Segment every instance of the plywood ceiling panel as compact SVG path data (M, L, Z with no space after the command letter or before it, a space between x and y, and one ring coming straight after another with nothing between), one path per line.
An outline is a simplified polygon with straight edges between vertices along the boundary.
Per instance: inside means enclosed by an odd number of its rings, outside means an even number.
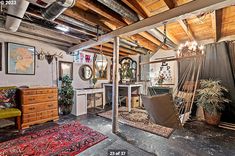
M210 39L213 38L213 32L212 25L211 14L207 14L200 19L196 17L196 18L191 19L187 20L190 28L194 34L195 37L197 41L202 40Z
M231 7L224 8L222 12L222 37L228 36L235 35L235 6L231 6Z
M189 40L188 36L178 22L173 22L175 23L171 23L167 24L166 30L167 28L167 33L169 33L175 37L175 39L179 41L180 42L184 42L188 40ZM165 28L161 27L159 28L162 30Z
M174 0L178 6L188 3L194 0Z

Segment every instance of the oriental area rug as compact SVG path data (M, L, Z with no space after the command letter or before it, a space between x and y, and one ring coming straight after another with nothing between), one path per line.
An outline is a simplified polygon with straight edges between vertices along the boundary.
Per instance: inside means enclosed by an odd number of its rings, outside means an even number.
M136 128L152 133L158 135L168 138L172 133L174 130L174 129L162 126L151 122L146 111L142 109L134 108L133 107L130 113L128 112L126 107L119 107L118 111L119 111L118 116L118 120L122 123L130 126ZM109 111L97 114L100 116L103 117L110 119L112 119L112 110Z
M42 156L60 155L73 156L98 143L107 138L107 137L100 133L91 129L91 128L82 125L78 122L73 122L61 125L28 134L12 140L0 143L0 154L1 156L5 155L9 156L32 155L44 155Z

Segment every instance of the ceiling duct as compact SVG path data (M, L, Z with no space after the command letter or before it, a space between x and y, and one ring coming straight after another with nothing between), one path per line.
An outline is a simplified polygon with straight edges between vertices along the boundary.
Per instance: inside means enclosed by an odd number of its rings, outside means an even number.
M70 24L81 28L94 33L97 33L97 30L98 28L85 23L74 19L68 16L64 15L60 15L57 19L68 23ZM102 30L100 29L98 30L99 34L103 35L105 32Z
M15 32L17 31L19 27L23 17L28 7L29 4L30 3L25 0L20 0L22 1L17 1L17 5L10 5L8 6L6 19L5 28L10 31Z
M42 11L42 15L45 19L49 20L53 20L55 19L60 15L68 8L73 7L76 1L77 0L58 0L54 2L47 8L46 9L43 13Z
M121 0L98 0L98 2L99 2L106 6L117 13L118 14L125 18L135 22L139 20L138 16L134 13L136 12L134 12L123 5L122 4L120 1Z

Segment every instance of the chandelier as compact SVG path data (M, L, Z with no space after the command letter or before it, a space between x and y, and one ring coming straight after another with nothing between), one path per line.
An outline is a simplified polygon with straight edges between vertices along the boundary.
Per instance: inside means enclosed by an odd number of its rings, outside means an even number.
M204 47L203 45L199 45L196 41L191 42L187 41L187 42L184 43L186 44L181 44L178 49L177 53L177 57L184 57L199 56L204 54Z

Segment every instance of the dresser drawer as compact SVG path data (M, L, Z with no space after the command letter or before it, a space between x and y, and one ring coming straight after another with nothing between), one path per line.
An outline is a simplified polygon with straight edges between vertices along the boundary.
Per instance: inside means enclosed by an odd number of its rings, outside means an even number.
M33 113L38 111L38 107L37 104L34 104L30 105L23 105L22 108L23 113Z
M36 90L26 90L21 92L23 93L21 94L28 95L32 95L36 94Z
M52 109L54 110L49 110L47 111L48 115L48 117L53 117L58 116L58 110L56 109Z
M48 115L47 111L40 111L42 112L37 112L37 120L45 119L48 118Z
M28 114L23 114L22 119L24 123L36 121L37 119L36 113L30 113Z
M37 94L44 94L53 93L57 93L57 89L39 89L41 90L37 90L36 93Z
M49 109L54 109L58 107L58 105L57 101L53 101L55 102L48 102L44 104L45 108L51 110Z
M23 114L22 118L23 116L23 120L26 119L31 118L35 118L36 117L36 113L30 113L26 114Z
M57 98L57 94L53 93L54 94L46 94L34 95L30 95L24 96L22 100L22 104L25 105L35 103L37 103L51 101L55 101L59 100Z

